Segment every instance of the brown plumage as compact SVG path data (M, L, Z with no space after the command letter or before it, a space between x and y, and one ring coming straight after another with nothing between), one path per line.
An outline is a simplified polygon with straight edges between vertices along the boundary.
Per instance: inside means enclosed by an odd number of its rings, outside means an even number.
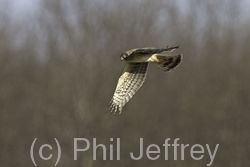
M182 54L164 54L161 52L171 52L179 47L177 46L175 47L168 47L163 49L149 48L142 48L132 49L127 51L121 55L121 60L124 60L126 62L124 68L120 77L112 99L110 103L111 103L110 107L111 115L113 112L115 116L119 110L119 114L121 114L123 106L129 101L142 85L145 80L147 72L148 67L148 63L152 63L162 70L166 72L171 70L178 66L182 59Z

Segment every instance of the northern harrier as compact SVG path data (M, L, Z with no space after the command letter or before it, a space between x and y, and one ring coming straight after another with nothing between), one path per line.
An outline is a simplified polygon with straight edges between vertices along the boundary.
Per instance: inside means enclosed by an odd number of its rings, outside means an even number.
M145 80L147 72L149 62L152 63L165 72L169 71L173 69L178 66L182 58L182 54L163 54L162 52L166 51L167 52L171 52L180 47L177 46L173 47L168 47L163 49L149 48L142 48L132 49L127 51L121 55L121 60L125 60L125 64L124 68L120 77L112 99L110 103L111 103L110 107L111 115L113 112L115 116L118 111L120 115L123 107L129 101L142 85Z

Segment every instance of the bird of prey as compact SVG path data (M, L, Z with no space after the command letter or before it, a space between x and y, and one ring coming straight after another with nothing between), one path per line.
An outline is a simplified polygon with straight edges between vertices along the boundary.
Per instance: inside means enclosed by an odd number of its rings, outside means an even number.
M121 60L126 62L123 70L121 75L119 79L112 99L110 103L110 113L116 115L118 111L120 115L125 104L129 101L142 85L145 80L149 63L152 63L159 68L165 72L169 71L173 69L179 65L182 59L182 54L169 54L173 51L179 47L178 45L173 47L167 47L162 49L152 48L138 48L129 50L121 54ZM165 54L161 52L167 52Z

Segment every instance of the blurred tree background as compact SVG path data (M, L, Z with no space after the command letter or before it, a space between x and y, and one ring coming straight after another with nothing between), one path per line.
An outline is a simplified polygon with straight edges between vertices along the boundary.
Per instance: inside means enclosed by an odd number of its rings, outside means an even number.
M202 160L196 161L191 158L189 153L190 147L185 150L185 160L180 160L180 147L178 151L178 160L174 160L172 148L169 152L169 160L164 160L164 149L162 145L166 138L171 138L170 143L176 138L180 138L179 143L194 145L193 144L209 145L213 151L216 144L220 144L212 165L218 167L224 166L239 167L249 165L250 149L249 111L250 107L250 71L249 67L250 59L250 16L248 12L250 5L246 0L221 0L215 1L185 0L157 0L153 1L147 0L104 0L44 1L40 0L30 1L14 1L1 0L0 5L0 141L0 166L34 166L30 157L30 149L32 141L37 138L34 151L37 166L54 166L57 156L56 144L54 138L58 140L62 149L62 156L57 166L63 167L74 166L192 166L206 166L210 161L209 155L206 149ZM119 57L122 52L132 48L149 46L161 48L167 46L180 45L178 52L183 54L184 58L180 66L176 69L169 73L164 73L151 64L146 81L142 87L125 107L122 114L114 118L108 114L109 104L124 64ZM93 160L92 138L97 138L97 144L106 144L109 159L109 144L113 143L115 148L116 138L121 138L121 160L106 160L102 160L102 151L98 148L97 160ZM154 161L147 159L145 152L142 159L137 161L131 159L129 153L135 151L135 156L139 155L139 138L144 138L144 152L149 144L157 144L161 149L160 158ZM78 159L74 161L73 142L75 138L87 138L91 145L89 151L78 153ZM53 158L47 161L40 159L38 153L39 147L45 143L50 144L54 149L45 148L43 153L46 158L52 152ZM87 145L82 142L79 147L83 148ZM114 138L114 142L110 142L110 138Z

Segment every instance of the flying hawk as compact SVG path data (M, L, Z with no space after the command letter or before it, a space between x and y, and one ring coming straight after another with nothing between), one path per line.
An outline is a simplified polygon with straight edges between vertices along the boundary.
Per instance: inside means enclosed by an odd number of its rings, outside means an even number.
M162 52L166 51L168 53L173 51L180 46L176 46L174 47L167 47L163 49L151 48L138 48L129 50L121 54L121 60L124 60L126 62L124 68L120 77L112 99L110 103L110 110L115 116L119 110L120 115L125 104L129 101L142 85L145 80L149 63L152 63L165 72L169 71L173 69L179 65L182 59L182 54L163 54Z

